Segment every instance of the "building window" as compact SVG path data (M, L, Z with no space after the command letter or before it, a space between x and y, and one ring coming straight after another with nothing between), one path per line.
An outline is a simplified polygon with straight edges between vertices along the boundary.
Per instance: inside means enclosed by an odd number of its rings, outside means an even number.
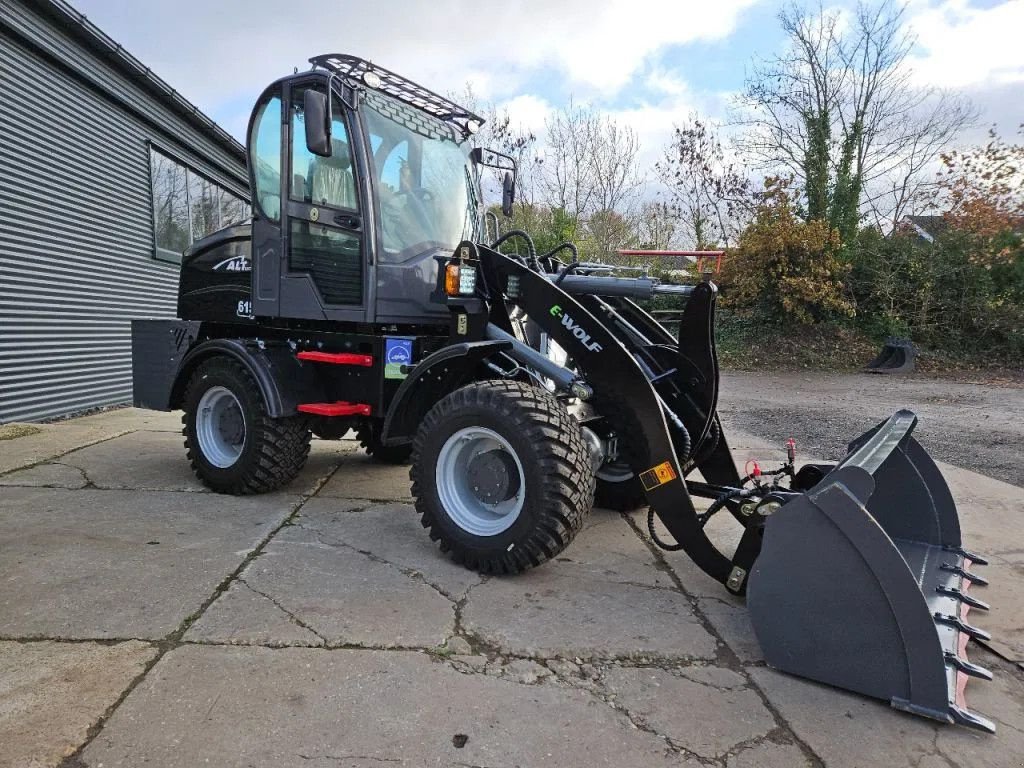
M222 228L248 219L251 215L249 206L243 200L183 164L151 147L151 173L153 190L155 257L180 264L182 252L196 241Z

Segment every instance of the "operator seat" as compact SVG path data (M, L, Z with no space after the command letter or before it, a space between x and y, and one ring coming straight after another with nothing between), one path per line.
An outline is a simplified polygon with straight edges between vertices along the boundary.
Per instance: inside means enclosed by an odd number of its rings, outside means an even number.
M351 169L351 158L348 143L342 139L332 138L332 156L317 158L311 169L311 195L313 204L354 209L357 208L354 180Z

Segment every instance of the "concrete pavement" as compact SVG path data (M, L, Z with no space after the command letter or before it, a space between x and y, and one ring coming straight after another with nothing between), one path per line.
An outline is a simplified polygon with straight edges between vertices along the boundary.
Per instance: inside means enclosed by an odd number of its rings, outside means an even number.
M295 484L275 494L237 499L208 493L193 478L182 453L178 415L124 410L48 425L38 434L0 442L0 767L13 766L462 766L878 766L1014 766L1024 754L1024 671L1010 662L1024 662L1024 567L1018 489L967 471L943 466L957 497L969 545L994 558L985 595L995 610L970 618L996 635L998 656L973 646L970 657L996 672L996 682L969 685L969 703L999 723L996 737L914 719L876 702L773 672L764 666L743 607L681 554L662 553L645 538L643 517L596 510L575 542L556 560L517 578L485 578L450 563L427 538L410 504L407 468L374 465L350 441L315 442L309 464ZM770 449L755 437L732 434L736 458L769 458Z

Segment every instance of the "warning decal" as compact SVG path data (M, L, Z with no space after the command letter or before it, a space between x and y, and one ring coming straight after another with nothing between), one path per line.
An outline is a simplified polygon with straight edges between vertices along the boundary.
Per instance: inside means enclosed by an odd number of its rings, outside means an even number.
M677 478L677 474L672 465L668 460L640 474L640 478L645 490L651 490L659 486L667 483Z

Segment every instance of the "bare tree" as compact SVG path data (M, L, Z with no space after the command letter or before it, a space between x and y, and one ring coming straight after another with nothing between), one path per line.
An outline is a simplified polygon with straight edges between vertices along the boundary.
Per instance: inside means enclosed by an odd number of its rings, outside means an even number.
M752 203L750 182L746 172L727 161L725 150L714 129L696 115L692 115L687 123L675 128L672 141L666 148L664 158L656 164L656 169L668 192L669 201L678 223L679 233L691 246L700 249L719 245L728 246L734 243L747 220Z
M640 248L656 250L667 250L675 239L678 229L678 216L672 206L664 202L649 201L642 206L636 218L637 241Z
M571 100L565 108L551 116L546 122L546 146L543 163L542 182L545 203L553 207L560 208L577 220L581 220L591 211L595 195L595 169L593 160L599 129L600 118L590 109L578 107Z
M640 147L635 131L627 126L622 126L608 116L595 122L592 139L593 145L591 157L594 207L598 211L616 211L623 214L630 213L644 179L637 166L637 158Z
M885 231L892 231L905 216L932 207L937 187L934 174L937 159L954 143L963 130L975 121L977 114L969 102L958 95L946 92L935 92L917 107L909 123L915 130L904 131L906 135L887 142L892 144L889 159L866 173L862 205L868 208L873 219Z
M908 59L916 39L905 27L904 7L891 0L874 5L860 4L847 24L841 24L840 13L819 7L813 13L793 4L781 12L779 19L791 45L782 56L756 64L738 101L739 123L748 129L738 144L761 168L791 172L803 192L806 219L827 219L846 237L851 236L865 211L890 220L904 211L932 175L927 171L947 143L977 116L967 101L941 89L913 87Z

